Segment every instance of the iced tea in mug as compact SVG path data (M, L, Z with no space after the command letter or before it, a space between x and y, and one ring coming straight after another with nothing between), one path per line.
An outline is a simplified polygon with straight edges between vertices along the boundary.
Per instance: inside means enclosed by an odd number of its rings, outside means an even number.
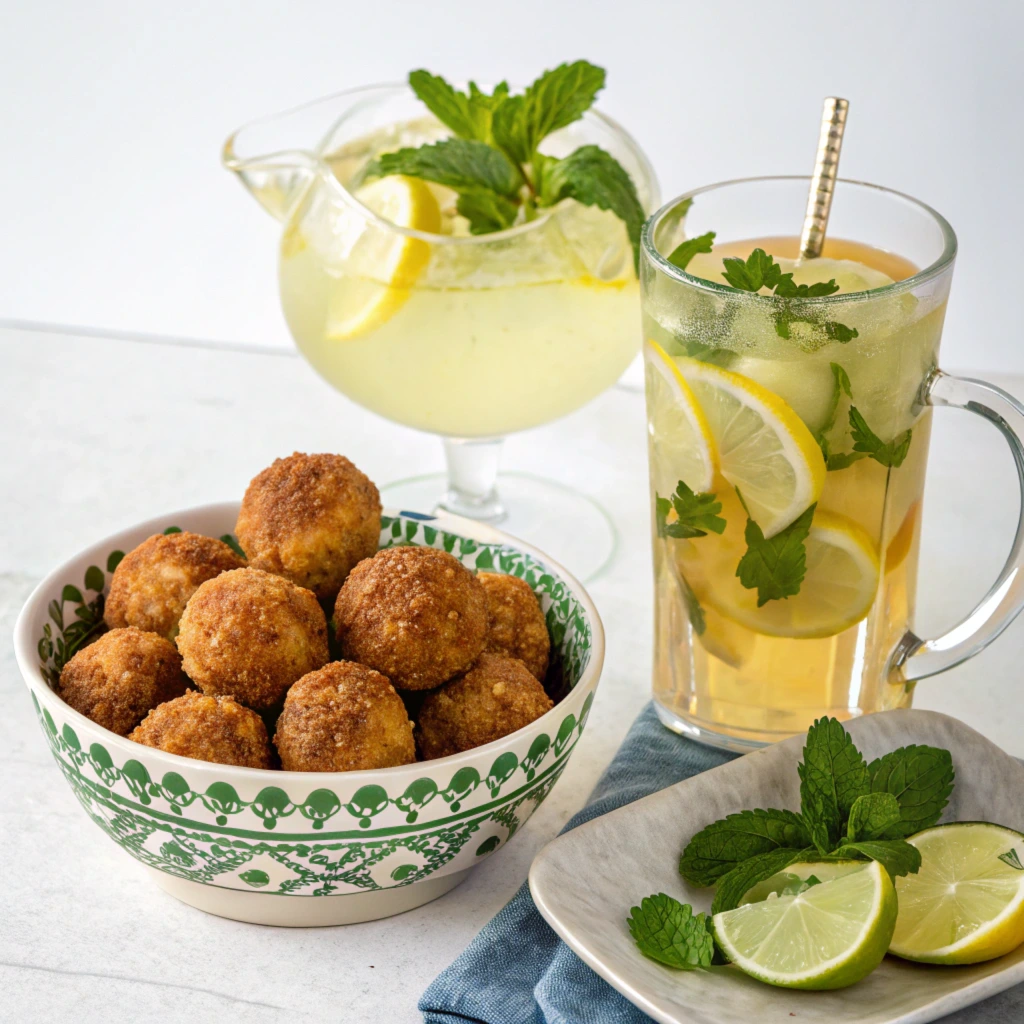
M910 703L914 681L964 660L993 638L1019 610L1020 534L1000 580L972 616L944 638L924 642L912 632L931 405L958 405L986 415L1001 427L1020 459L1021 406L992 386L950 377L936 370L938 350L956 250L956 236L941 215L913 199L878 187L841 180L837 185L828 237L821 258L800 261L797 235L807 194L806 177L727 182L678 198L653 216L645 229L642 278L655 589L654 693L660 717L670 727L714 744L742 750L800 732L825 713L842 719Z

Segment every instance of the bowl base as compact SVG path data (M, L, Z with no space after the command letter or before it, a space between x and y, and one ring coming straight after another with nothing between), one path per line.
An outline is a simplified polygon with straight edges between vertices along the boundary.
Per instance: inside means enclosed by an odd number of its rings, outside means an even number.
M200 883L175 877L157 869L147 868L158 885L171 896L206 913L248 923L287 927L319 927L359 923L388 917L414 909L442 896L460 884L470 874L471 868L404 886L347 895L303 897L244 891Z

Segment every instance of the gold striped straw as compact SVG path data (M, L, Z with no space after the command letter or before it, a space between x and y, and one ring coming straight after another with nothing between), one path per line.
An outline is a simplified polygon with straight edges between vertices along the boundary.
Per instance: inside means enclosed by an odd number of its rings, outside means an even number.
M839 97L827 97L824 102L815 167L811 182L800 244L800 257L804 259L816 258L821 255L825 239L837 174L841 148L849 104L847 100Z

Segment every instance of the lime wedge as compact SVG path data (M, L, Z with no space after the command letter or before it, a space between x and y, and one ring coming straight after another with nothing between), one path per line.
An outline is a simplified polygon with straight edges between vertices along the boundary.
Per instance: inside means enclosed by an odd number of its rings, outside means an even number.
M751 888L740 901L740 905L760 902L774 895L778 896L796 894L805 890L813 885L828 882L852 872L861 870L865 865L864 861L848 860L844 861L793 864Z
M922 864L918 873L897 879L899 915L889 952L909 960L945 964L968 964L989 960L1009 952L1024 941L1024 834L990 823L963 822L926 829L907 840L921 851Z
M747 974L774 986L813 990L836 989L852 985L874 970L886 953L896 923L897 899L894 887L882 865L873 861L835 879L815 885L798 894L777 896L714 915L713 924L717 941L727 957Z

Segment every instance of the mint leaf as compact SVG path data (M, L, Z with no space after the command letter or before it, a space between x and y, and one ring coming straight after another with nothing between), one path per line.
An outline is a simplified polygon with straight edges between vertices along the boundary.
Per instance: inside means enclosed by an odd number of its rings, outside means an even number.
M871 780L868 767L849 735L837 719L824 717L815 722L808 731L802 762L797 766L801 782L801 800L802 816L808 827L824 826L831 848L839 842L843 827L857 798L871 792Z
M813 848L800 849L788 848L781 848L752 857L735 867L719 880L711 908L712 915L736 908L746 893L755 885L795 862L805 860L814 854Z
M1024 866L1021 862L1015 848L1011 848L998 856L999 860L1005 863L1009 866L1019 871L1024 871Z
M714 942L705 913L694 915L690 905L681 903L662 892L642 900L640 906L634 906L627 921L630 932L639 949L645 956L673 968L688 969L710 966L714 953Z
M541 141L549 134L577 120L592 104L605 83L605 70L586 61L563 64L544 73L521 96L507 97L494 111L492 126L494 141L519 163L530 163Z
M781 599L798 594L806 572L806 552L804 542L809 532L816 504L812 504L790 525L770 539L766 539L757 523L748 516L745 532L747 549L737 566L736 574L744 588L758 590L758 608L771 600Z
M383 176L398 174L407 175L435 182L461 192L481 189L509 198L516 198L524 182L521 173L503 153L482 142L462 139L447 139L433 144L383 154L368 167L367 173Z
M915 847L903 840L872 840L841 844L833 855L833 859L869 859L879 861L893 879L901 875L918 872L921 864L921 854Z
M891 793L899 804L900 818L886 832L885 838L905 838L937 823L953 789L955 775L950 752L944 749L921 745L910 745L896 750L872 762L869 766L872 793Z
M826 282L821 282L813 284L794 284L792 272L782 276L774 291L775 295L786 298L802 298L827 296L839 291L839 287L833 278Z
M844 344L858 337L860 333L854 328L850 328L840 323L826 320L818 325L829 339Z
M488 143L492 140L491 127L492 110L508 95L508 83L501 83L490 97L471 82L469 95L457 90L443 78L421 69L411 72L408 81L415 94L439 120L453 131L460 138Z
M657 496L655 504L658 536L685 539L706 536L709 531L721 535L726 527L726 520L717 514L723 509L714 492L695 493L680 479L675 493L668 498ZM675 511L677 519L670 523L666 521L671 510Z
M849 453L839 453L829 454L826 459L826 465L827 471L836 471L845 469L861 459L867 457L865 453L855 452Z
M632 179L622 166L609 154L596 145L586 145L578 149L562 160L546 159L541 198L542 205L551 205L565 198L571 198L583 204L611 211L624 222L634 253L634 267L638 269L640 235L645 216Z
M782 269L762 248L755 248L745 261L736 257L723 259L724 270L722 275L730 286L743 291L758 292L763 286L773 290L782 278Z
M862 415L854 406L849 409L849 419L854 445L854 452L863 453L886 467L897 468L902 464L908 454L912 436L912 429L908 429L885 444L870 428Z
M712 885L721 877L752 857L785 848L790 849L810 846L810 838L804 823L800 816L791 811L772 809L755 809L732 814L707 826L691 838L681 856L679 870L685 880L692 885L703 887Z
M668 262L682 270L685 270L692 258L699 253L712 253L713 241L716 236L716 232L710 231L704 234L691 239L687 239L677 246L667 258Z
M703 608L695 594L685 579L679 576L684 601L690 623L695 632L699 636L703 635L706 630L706 621Z
M468 220L471 234L482 234L506 229L514 224L519 208L513 201L495 193L482 188L462 191L456 203L457 212Z
M857 797L851 808L847 825L847 839L851 842L887 838L887 829L901 821L900 807L895 796L887 792L873 792Z

